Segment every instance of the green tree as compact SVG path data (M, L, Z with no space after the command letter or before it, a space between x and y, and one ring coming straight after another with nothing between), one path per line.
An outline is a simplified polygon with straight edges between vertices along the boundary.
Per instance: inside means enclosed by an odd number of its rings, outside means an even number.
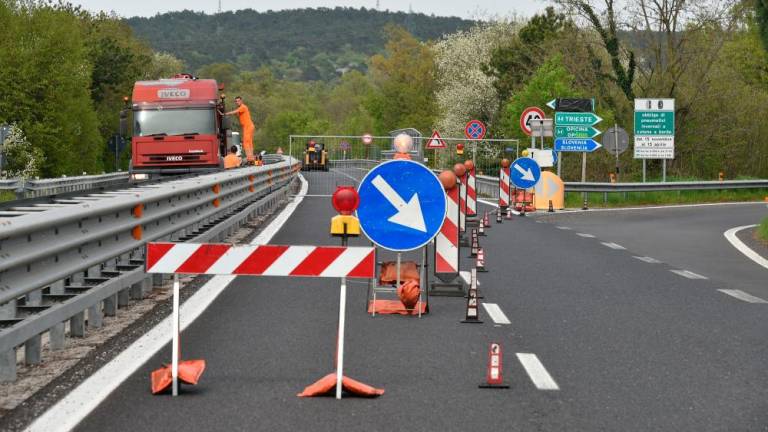
M366 107L373 117L375 133L384 134L393 129L408 127L413 127L425 133L434 126L437 116L437 105L435 101L436 83L434 57L428 46L420 42L401 27L391 25L386 27L387 41L384 54L374 55L370 61L369 71L375 90L366 101Z
M237 68L235 65L228 63L214 63L201 67L196 74L201 78L210 78L214 79L219 83L229 84L233 83L238 72Z

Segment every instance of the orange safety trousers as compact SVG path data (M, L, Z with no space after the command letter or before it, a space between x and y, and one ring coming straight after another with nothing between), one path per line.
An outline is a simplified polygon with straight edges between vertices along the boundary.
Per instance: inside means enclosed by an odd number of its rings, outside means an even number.
M248 161L252 161L254 159L253 146L253 135L255 127L252 123L248 125L242 125L242 144Z

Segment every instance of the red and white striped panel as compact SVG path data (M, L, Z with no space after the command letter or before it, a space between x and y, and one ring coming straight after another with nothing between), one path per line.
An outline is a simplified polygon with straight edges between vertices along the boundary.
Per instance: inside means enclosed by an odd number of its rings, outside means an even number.
M447 209L445 219L440 231L436 236L435 245L435 273L441 273L458 274L459 268L459 188L455 187L446 192L447 200Z
M509 167L505 168L501 168L499 178L499 206L502 208L508 208L510 201L510 168Z
M148 243L146 257L146 273L233 275L287 276L302 277L338 277L373 278L375 274L375 251L373 247L296 246L260 245L202 244L179 243Z
M459 198L459 231L463 233L466 231L466 224L467 200L466 202L467 189L466 185L467 179L467 174L458 182Z
M474 168L468 171L467 200L467 206L466 215L469 217L473 217L477 215L477 204L476 181L476 169Z

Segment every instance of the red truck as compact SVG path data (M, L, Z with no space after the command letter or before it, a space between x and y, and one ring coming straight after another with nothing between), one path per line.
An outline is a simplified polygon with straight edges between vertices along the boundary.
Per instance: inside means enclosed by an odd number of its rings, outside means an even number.
M136 82L133 89L131 105L121 113L121 130L127 127L127 110L132 111L132 137L131 142L132 156L129 170L131 174L174 174L223 170L223 157L226 153L228 120L220 114L224 111L224 95L219 91L223 90L214 79L199 79L187 74L181 74L169 79Z

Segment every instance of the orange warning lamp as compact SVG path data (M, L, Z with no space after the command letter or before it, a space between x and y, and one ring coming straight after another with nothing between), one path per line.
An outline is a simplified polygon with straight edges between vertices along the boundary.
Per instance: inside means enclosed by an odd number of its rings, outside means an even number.
M453 168L454 173L457 177L462 178L463 178L466 173L466 168L464 164L460 163L456 163Z
M501 166L504 168L506 168L510 167L511 164L509 159L505 158L501 160Z
M471 160L466 160L464 163L464 165L467 171L471 171L470 172L474 170L475 166L474 162Z
M338 186L332 197L332 204L335 210L341 214L333 217L331 223L331 234L335 236L360 236L360 224L358 219L351 214L357 209L359 202L359 196L356 190L351 186Z
M464 144L462 143L458 143L456 146L456 154L459 155L463 155L464 151Z

